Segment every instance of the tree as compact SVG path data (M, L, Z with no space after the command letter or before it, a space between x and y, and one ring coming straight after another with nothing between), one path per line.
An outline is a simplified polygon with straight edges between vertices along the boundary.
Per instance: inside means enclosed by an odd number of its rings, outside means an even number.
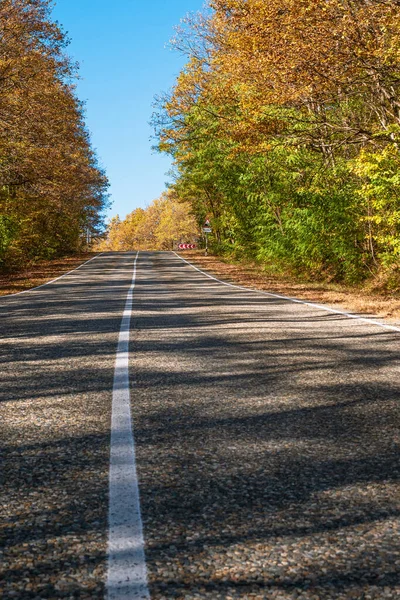
M399 261L396 240L400 232L400 217L396 172L400 126L400 36L399 1L374 0L211 0L209 11L200 16L188 18L173 42L189 58L171 93L160 98L153 120L159 150L173 156L175 177L172 189L188 202L197 216L212 214L219 250L245 254L269 263L272 268L289 268L301 274L354 281L375 273L393 261Z
M51 20L51 2L47 0L0 0L0 215L14 223L15 233L7 251L8 259L4 255L2 263L56 255L76 251L81 245L88 228L95 234L101 227L101 214L108 202L106 191L108 186L107 178L99 166L84 123L84 105L76 98L73 82L77 74L77 66L65 55L66 38L59 26Z
M97 246L100 251L167 250L173 249L174 243L193 239L197 237L199 228L189 206L179 201L175 194L166 192L160 198L156 199L145 209L139 208L128 214L125 220L121 221L118 216L114 217L109 224L106 239Z

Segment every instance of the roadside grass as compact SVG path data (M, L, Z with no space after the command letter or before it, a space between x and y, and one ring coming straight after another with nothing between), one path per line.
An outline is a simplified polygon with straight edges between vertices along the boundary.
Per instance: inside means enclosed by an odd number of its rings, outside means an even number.
M395 292L381 291L371 288L371 283L363 286L351 286L320 281L303 281L284 275L265 273L258 264L249 262L235 262L220 256L209 255L205 256L202 250L178 252L182 257L187 259L200 268L221 279L231 283L297 298L316 303L321 303L353 313L387 320L394 324L400 324L400 291Z
M39 286L68 272L78 267L86 261L98 254L94 252L87 252L52 260L42 261L34 264L30 264L15 272L0 273L0 296L18 293Z

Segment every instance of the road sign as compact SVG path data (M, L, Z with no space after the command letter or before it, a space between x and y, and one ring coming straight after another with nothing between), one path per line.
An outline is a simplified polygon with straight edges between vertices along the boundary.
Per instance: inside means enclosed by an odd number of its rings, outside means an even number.
M196 244L186 244L182 243L178 245L178 249L182 250L185 249L194 249L196 248Z
M212 228L210 227L203 227L203 232L206 233L212 233Z

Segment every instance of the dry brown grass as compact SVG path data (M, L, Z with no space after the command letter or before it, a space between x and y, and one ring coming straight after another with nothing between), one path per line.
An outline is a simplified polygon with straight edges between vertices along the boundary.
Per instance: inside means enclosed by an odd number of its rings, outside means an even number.
M69 271L77 267L84 262L96 255L96 253L81 253L76 255L57 259L49 261L42 261L39 263L30 265L25 268L13 273L4 274L0 273L0 296L13 294L33 288L52 280Z
M259 265L250 263L233 263L221 257L209 255L205 257L203 251L190 251L179 253L201 268L224 280L251 288L278 293L317 303L323 303L336 308L359 314L376 317L382 319L386 319L393 324L400 324L400 296L386 292L379 293L364 287L354 287L317 281L313 282L307 282L285 276L264 273Z

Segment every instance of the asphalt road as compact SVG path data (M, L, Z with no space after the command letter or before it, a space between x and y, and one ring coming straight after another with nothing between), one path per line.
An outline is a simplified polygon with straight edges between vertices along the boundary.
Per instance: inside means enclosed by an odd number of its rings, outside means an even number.
M140 253L134 294L130 364L133 420L150 593L152 599L237 598L326 600L400 598L399 369L400 333L299 304L221 285L191 268L172 253ZM131 280L134 253L103 255L63 279L34 292L0 299L0 389L4 451L2 464L5 523L4 598L103 598L107 556L109 443L114 365L121 318Z

